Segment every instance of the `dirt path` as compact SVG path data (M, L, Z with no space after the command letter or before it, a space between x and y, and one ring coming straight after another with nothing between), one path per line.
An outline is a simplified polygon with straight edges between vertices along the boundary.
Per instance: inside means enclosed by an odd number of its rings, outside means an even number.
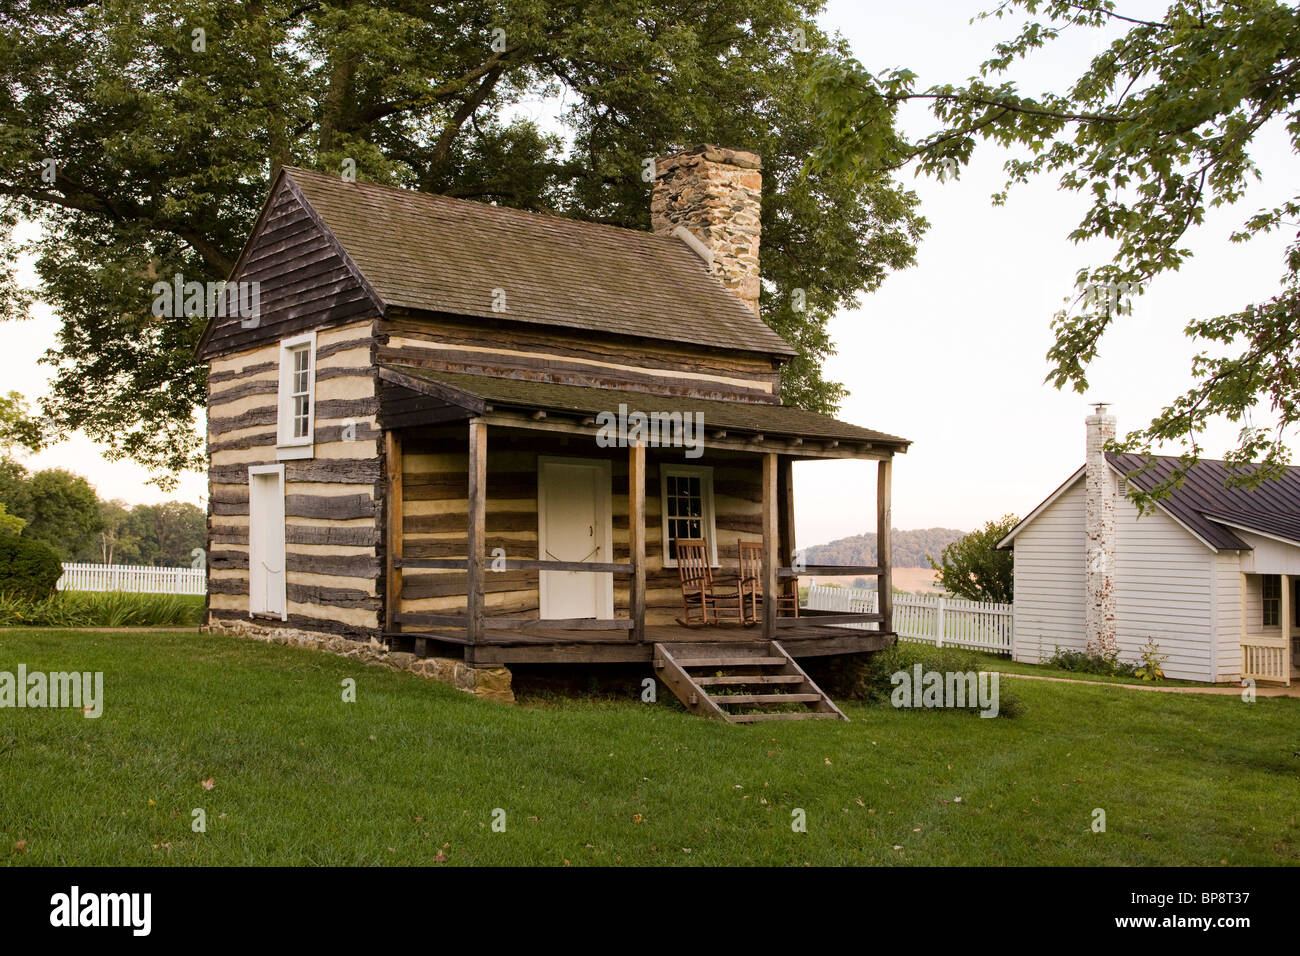
M1179 686L1163 686L1155 684L1130 684L1124 683L1073 679L1003 672L999 672L1002 677L1094 686L1126 688L1131 690L1179 693L1221 695L1241 695L1243 688L1237 686L1217 686L1201 687ZM1256 697L1285 697L1300 698L1300 685L1287 686L1256 686L1255 691Z

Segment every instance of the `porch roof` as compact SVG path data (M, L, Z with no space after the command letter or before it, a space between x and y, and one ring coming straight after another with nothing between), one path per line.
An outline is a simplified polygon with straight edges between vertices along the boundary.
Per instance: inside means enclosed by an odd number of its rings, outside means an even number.
M717 430L774 437L855 443L893 452L906 452L910 440L837 420L824 415L785 405L718 401L665 395L642 391L589 387L529 380L437 371L418 367L381 364L381 378L410 389L432 395L475 414L483 414L493 406L590 416L605 411L617 413L621 403L630 411L702 413L707 432Z

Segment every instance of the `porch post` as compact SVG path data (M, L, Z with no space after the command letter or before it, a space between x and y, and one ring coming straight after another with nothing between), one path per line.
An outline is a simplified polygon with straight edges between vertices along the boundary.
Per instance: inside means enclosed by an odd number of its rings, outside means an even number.
M478 642L483 631L483 567L485 548L486 433L486 424L480 419L470 419L468 439L467 550L467 638L471 646Z
M793 503L793 484L792 471L793 459L784 455L779 462L777 495L780 520L780 539L778 551L782 567L793 566L796 549L795 532L795 515Z
M877 540L878 590L879 613L882 617L879 627L882 633L891 633L893 629L892 600L891 545L890 539L892 520L892 457L880 460L878 467Z
M776 639L778 603L778 526L777 499L778 453L768 452L763 455L762 482L762 563L763 585L763 639L770 640Z
M386 478L385 513L387 543L385 609L384 627L387 632L396 633L400 627L395 620L400 608L402 585L402 572L400 565L403 549L403 461L402 440L399 433L391 429L385 432L385 457L387 472Z
M1283 648L1282 658L1283 680L1288 687L1291 683L1291 677L1293 665L1292 659L1293 607L1292 577L1287 574L1281 574L1281 592L1280 611Z
M631 443L629 449L629 547L632 570L629 593L629 607L632 624L630 639L635 642L643 642L645 638L646 586L645 508L646 460L645 446L639 443Z

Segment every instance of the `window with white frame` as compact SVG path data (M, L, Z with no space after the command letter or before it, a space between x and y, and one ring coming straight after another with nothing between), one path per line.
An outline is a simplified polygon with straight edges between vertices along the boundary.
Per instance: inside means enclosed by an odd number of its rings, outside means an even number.
M1281 575L1264 575L1262 582L1263 627L1273 627L1280 625L1281 585Z
M663 526L664 566L676 567L676 541L680 539L703 538L709 542L710 563L717 565L717 554L713 491L713 472L710 466L661 465L661 507Z
M285 340L281 343L278 426L278 455L279 459L311 457L314 434L315 402L314 398L316 338L314 332L306 335Z

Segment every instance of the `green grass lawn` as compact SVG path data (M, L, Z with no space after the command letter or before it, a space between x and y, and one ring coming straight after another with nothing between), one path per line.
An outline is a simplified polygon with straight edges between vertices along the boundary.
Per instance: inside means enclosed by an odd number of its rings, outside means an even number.
M1015 682L1026 712L1014 720L846 704L851 723L812 721L741 727L689 717L674 701L543 700L514 706L488 703L426 680L313 652L200 633L0 631L0 670L103 670L105 713L96 721L70 711L0 709L0 859L15 864L539 864L1274 864L1300 861L1300 701L1134 693L1107 687ZM207 833L190 831L192 809L207 811ZM356 678L357 703L342 702L341 681ZM1094 807L1106 812L1106 833L1091 832ZM806 813L807 833L791 830L796 807ZM505 832L492 829L494 809L505 810Z
M1014 661L1007 657L990 653L969 651L971 658L981 669L996 670L1004 673L1030 675L1071 680L1144 686L1193 687L1215 686L1201 682L1167 678L1157 682L1144 682L1141 678L1130 675L1112 675L1069 670L1045 664L1037 664Z

